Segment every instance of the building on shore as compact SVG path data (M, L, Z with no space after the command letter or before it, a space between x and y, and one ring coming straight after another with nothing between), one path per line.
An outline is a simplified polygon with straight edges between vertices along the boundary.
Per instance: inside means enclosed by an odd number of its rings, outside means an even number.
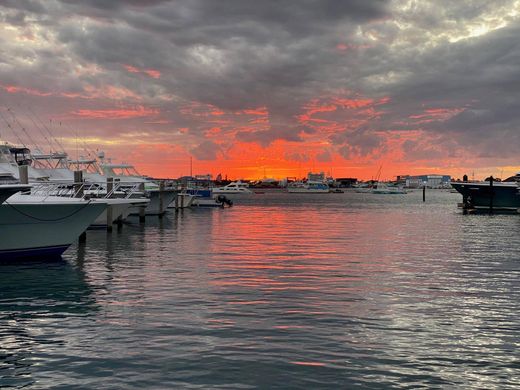
M358 182L357 178L351 178L348 177L344 178L337 178L335 179L336 187L347 188L349 188L353 186Z
M414 176L410 175L403 175L397 176L397 183L403 185L408 188L420 188L424 187L429 188L450 188L451 175L442 175L428 174L426 175L418 175Z

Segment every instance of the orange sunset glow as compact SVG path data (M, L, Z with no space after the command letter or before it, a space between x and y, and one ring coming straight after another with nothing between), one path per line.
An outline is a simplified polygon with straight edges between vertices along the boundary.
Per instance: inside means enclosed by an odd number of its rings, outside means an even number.
M447 174L457 178L464 174L506 176L520 170L515 145L519 140L516 92L507 87L516 77L515 72L494 73L495 66L516 70L516 64L508 62L509 38L514 35L519 15L506 6L486 7L453 23L447 13L437 25L423 26L423 17L433 11L426 2L412 6L406 2L365 5L352 14L336 15L324 5L322 19L303 12L285 24L244 7L231 14L222 9L213 10L219 17L200 10L183 13L167 2L135 3L117 2L103 10L95 4L71 5L61 1L57 7L43 6L37 11L12 3L0 5L3 59L0 69L0 108L3 114L1 140L51 152L58 148L32 122L42 121L71 157L102 150L115 161L131 162L144 175L171 178L189 174L221 174L231 179L303 177L310 171L324 172L335 177L373 178L380 169L384 180L407 174Z

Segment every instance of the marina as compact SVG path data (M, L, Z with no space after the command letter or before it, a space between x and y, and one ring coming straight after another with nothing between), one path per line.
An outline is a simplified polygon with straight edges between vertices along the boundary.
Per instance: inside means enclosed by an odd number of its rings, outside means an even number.
M349 191L332 195L312 195L271 192L226 209L193 208L167 213L163 219L147 218L144 225L136 218L111 234L99 230L89 231L86 243L75 242L64 254L62 261L3 263L1 277L0 331L3 337L0 381L1 387L152 388L287 388L286 383L303 388L381 387L510 388L518 386L515 355L519 311L518 264L508 253L518 251L518 215L463 215L455 206L461 195L440 190L429 193L424 203L418 190L401 197L381 197Z
M520 104L518 100L520 1L348 0L263 1L9 0L0 5L0 390L170 390L248 390L425 389L520 390L520 162Z

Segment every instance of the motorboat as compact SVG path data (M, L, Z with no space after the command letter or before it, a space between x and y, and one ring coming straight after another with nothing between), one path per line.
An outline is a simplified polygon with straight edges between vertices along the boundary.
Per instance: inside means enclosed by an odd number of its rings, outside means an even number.
M19 165L28 165L28 177L31 182L42 181L48 181L49 177L46 173L35 169L31 166L32 160L29 149L24 147L18 147L8 143L0 144L0 175L5 176L10 176L16 180L20 180L19 173Z
M177 196L178 190L163 183L162 185L140 174L133 165L126 163L114 163L109 159L105 159L104 153L99 155L101 160L99 166L105 177L110 177L119 182L121 187L129 187L133 188L137 185L141 186L142 192L135 192L133 197L138 197L145 196L151 200L145 210L145 215L162 215L166 212L169 205L174 201ZM139 214L139 208L133 208L131 214L135 215Z
M27 257L60 256L87 228L107 207L106 202L88 200L81 198L70 198L48 195L33 195L24 184L19 189L25 192L12 193L17 189L11 185L0 185L0 200L10 195L0 206L0 259L15 259Z
M324 173L315 173L309 172L306 180L290 182L287 186L287 193L330 193L330 188L325 179Z
M253 191L249 190L249 184L245 182L240 181L234 181L222 187L216 187L212 189L214 194L233 195L253 195Z
M454 182L449 183L455 190L462 195L463 199L461 206L466 208L487 210L492 206L495 210L514 211L520 209L520 173L501 181L488 181L468 182L470 181Z
M288 184L287 189L287 193L329 193L330 189L328 185L324 183L314 182L294 182Z
M185 190L181 190L177 195L177 199L171 202L168 206L168 208L181 208L179 209L187 208L191 207L193 203L196 198L196 196L191 194L187 191Z
M375 194L405 194L407 193L405 189L401 187L397 186L392 186L382 182L378 182L370 189L370 193Z

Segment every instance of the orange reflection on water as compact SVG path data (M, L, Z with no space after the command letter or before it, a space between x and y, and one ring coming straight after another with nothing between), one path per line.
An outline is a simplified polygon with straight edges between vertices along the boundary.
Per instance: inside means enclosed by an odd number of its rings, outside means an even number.
M327 365L325 363L317 362L312 362L294 361L289 362L292 364L306 366L323 366Z

